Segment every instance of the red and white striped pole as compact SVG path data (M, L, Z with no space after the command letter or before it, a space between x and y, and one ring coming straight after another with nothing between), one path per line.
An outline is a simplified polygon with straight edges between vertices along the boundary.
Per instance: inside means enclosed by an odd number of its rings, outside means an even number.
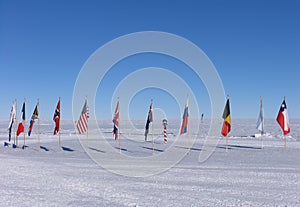
M166 145L167 141L167 120L165 119L163 120L164 132L164 142Z

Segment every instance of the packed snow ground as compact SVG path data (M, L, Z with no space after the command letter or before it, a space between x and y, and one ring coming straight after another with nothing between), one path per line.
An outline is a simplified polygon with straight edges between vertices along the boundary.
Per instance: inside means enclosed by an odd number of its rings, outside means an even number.
M292 133L287 138L287 149L283 148L283 141L280 129L274 120L266 120L266 131L272 135L264 139L264 149L261 148L261 140L252 136L258 132L255 130L256 120L232 120L233 129L229 136L229 148L227 153L225 149L225 139L221 139L211 157L205 163L199 163L198 159L209 124L208 120L201 124L199 134L190 136L196 136L196 142L191 148L190 153L176 165L167 171L156 175L140 178L117 175L110 172L98 165L86 154L77 137L71 121L62 121L61 140L62 149L58 147L57 137L52 135L54 127L52 121L41 121L41 152L37 150L37 128L35 124L32 136L25 141L29 148L24 149L0 146L0 206L300 206L300 120L291 120ZM142 140L138 143L123 139L122 144L122 153L133 156L152 156L152 142L143 142L143 134L144 120L137 127L141 127L141 134L130 134ZM179 122L173 125L170 123L168 127L168 143L164 145L162 135L155 139L155 154L164 153L172 143L173 134L178 133ZM112 126L111 121L103 121L100 126L110 144L118 150L118 143L112 137L110 133ZM0 140L4 143L9 135L7 131L8 121L0 121ZM23 134L19 138L19 147L23 145ZM99 153L107 153L98 147L95 151ZM157 130L162 132L162 126Z

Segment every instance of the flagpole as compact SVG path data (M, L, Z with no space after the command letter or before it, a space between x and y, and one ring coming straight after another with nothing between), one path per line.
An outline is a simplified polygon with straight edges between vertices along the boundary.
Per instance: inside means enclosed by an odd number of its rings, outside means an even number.
M153 133L154 129L153 122L152 120L152 127L151 125L152 135L152 154L154 154L154 138ZM153 115L152 114L152 116L153 116Z
M13 103L15 108L14 114L15 112L15 118L13 115L12 120L12 125L10 133L11 138L13 135L14 137L14 143L15 145L16 133L17 117L17 99L15 99Z
M264 117L262 115L262 118L261 123L262 121L261 125L262 123L261 137L261 148L263 149L264 148L263 139L264 125L264 119L263 121ZM260 96L260 100L261 110L263 110L262 101L262 96ZM260 113L262 113L261 111Z
M23 131L24 137L24 145L23 149L27 148L26 147L26 136L25 132L26 118L24 120L24 133ZM26 109L25 110L26 106L26 98L24 98L24 108L25 106L23 113L24 113L24 117L25 117L25 113Z
M228 153L228 133L226 136L226 153ZM229 95L227 95L227 100L229 100ZM227 104L227 103L226 102L226 104ZM226 107L226 106L225 105L225 107Z
M154 130L154 126L153 115L154 115L153 108L153 99L151 99L152 113L152 124L151 128L152 132L152 154L154 154L154 138L153 134Z
M58 146L59 144L59 150L61 150L61 146L60 133L61 132L60 129L60 119L61 115L61 111L59 108L59 130L58 128L59 141ZM60 96L59 98L59 104L60 102ZM61 108L61 107L60 106L60 108Z
M284 139L284 149L286 152L286 136L284 132L284 131L283 129ZM284 96L284 103L286 100L286 96Z
M118 96L118 101L117 102L118 106L118 110L117 108L119 114L118 117L118 130L117 134L119 141L118 139L119 143L119 152L121 155L121 145L120 130L120 100Z
M89 145L89 141L88 132L88 123L87 125L86 137L87 139L87 147ZM88 106L88 96L86 96L86 109Z
M17 121L17 125L18 123L16 134L16 149L18 147L19 143L17 133L19 126L18 119ZM16 113L16 115L17 115L17 114Z
M228 136L226 136L226 153L228 153Z
M38 107L38 152L40 152L40 107L39 98L38 100L38 104L37 102L38 106L37 109Z
M188 139L188 155L190 152L190 127L188 122L187 124L188 130L187 128L188 131L188 135L187 133ZM188 94L187 101L187 105L189 108L189 96Z
M17 103L17 99L15 99L16 101L16 120L14 121L16 121L15 125L14 140L14 146L17 146L16 142L17 136L17 132L16 127L18 123L18 116Z
M284 149L286 152L286 135L284 135Z

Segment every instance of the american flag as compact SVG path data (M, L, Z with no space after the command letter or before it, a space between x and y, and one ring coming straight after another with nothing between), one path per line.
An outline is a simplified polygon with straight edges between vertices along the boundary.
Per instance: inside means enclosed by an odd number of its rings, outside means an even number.
M88 128L88 123L89 113L87 100L85 100L85 104L84 105L79 119L77 123L77 129L79 134L83 134L83 133L87 132Z
M114 125L113 132L115 140L118 139L119 129L119 101L118 99L117 105L116 107L114 116L113 121Z

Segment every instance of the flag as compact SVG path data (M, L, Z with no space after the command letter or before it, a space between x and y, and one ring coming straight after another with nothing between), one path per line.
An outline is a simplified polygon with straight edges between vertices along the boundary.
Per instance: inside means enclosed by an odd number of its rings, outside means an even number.
M188 108L188 100L187 102L184 110L183 117L182 117L183 119L181 128L180 135L187 133L188 129L188 119L189 115Z
M16 118L16 102L14 101L12 105L12 106L10 114L10 121L8 129L9 131L9 143L11 140L11 133L13 124Z
M147 119L145 129L145 140L147 140L147 136L149 132L149 126L150 124L153 120L153 113L152 104L152 100L150 106Z
M55 135L59 132L60 128L60 98L59 100L56 107L53 118L53 120L55 123L55 127L54 132L53 134Z
M113 131L114 136L115 140L118 139L119 125L119 100L118 100L115 111L113 121L114 124Z
M34 122L35 124L35 119L38 119L39 117L38 104L37 104L31 117L30 124L28 132L28 136L30 136L33 128Z
M22 107L21 115L21 119L18 126L17 133L16 135L18 136L23 132L24 132L25 113L25 100Z
M288 113L286 103L284 99L279 110L277 118L277 121L280 126L281 127L284 134L284 135L288 135L286 134L290 133L290 128L289 124Z
M81 113L80 117L77 123L77 129L79 134L83 134L83 133L87 132L88 128L88 123L89 113L87 99L86 99L83 107Z
M263 133L264 123L264 114L263 109L262 98L260 98L260 110L258 119L257 124L256 130L257 129L262 133Z
M228 98L224 109L224 110L222 118L224 119L224 121L221 133L223 136L227 136L231 129L231 124L230 109L230 105L229 100Z

